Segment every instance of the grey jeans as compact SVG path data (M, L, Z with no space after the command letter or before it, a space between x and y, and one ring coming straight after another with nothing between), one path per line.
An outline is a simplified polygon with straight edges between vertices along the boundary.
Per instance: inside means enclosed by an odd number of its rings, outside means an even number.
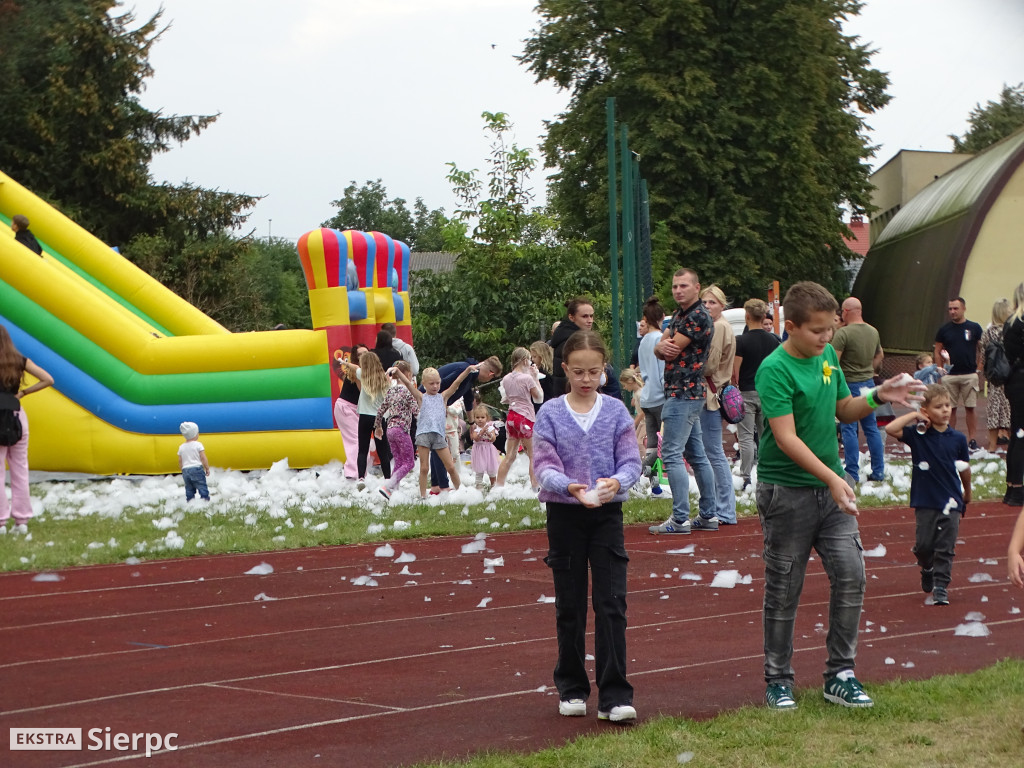
M756 390L742 391L744 406L744 418L738 423L737 428L740 456L740 474L744 480L749 480L756 456L755 433L759 436L764 434L764 420L759 396Z
M795 676L792 664L795 620L811 549L817 552L830 582L829 625L826 640L827 660L825 676L829 677L841 671L854 668L859 624L866 581L863 551L856 517L842 512L836 504L827 488L803 488L779 486L758 482L756 492L756 500L764 538L765 585L763 615L766 683L793 684Z

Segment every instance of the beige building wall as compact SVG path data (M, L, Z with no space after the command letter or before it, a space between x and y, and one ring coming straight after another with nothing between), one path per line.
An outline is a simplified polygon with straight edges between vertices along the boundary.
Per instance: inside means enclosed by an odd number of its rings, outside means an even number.
M884 227L901 208L919 192L939 177L972 158L974 154L909 150L902 150L869 177L876 189L872 193L872 202L877 208L870 221L869 241L873 244Z
M992 304L1000 298L1012 299L1014 288L1024 280L1024 241L1021 237L1021 223L1024 219L1024 163L1017 169L997 198L984 220L966 266L961 293L967 303L967 316L984 327L990 323Z

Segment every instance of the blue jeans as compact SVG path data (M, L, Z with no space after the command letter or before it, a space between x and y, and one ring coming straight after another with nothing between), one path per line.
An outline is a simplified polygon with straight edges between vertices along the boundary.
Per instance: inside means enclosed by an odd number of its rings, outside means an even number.
M672 519L681 524L689 519L689 477L683 460L684 452L694 472L703 505L705 496L709 502L715 498L715 480L713 471L705 453L701 434L700 415L704 408L704 398L689 401L669 396L662 408L663 431L662 436L662 461L672 494ZM707 517L713 516L709 511Z
M872 412L858 422L847 424L841 424L841 431L845 463L845 470L855 481L859 483L859 454L858 423L863 428L871 461L871 476L879 480L884 474L884 444L876 422L875 414ZM874 384L871 380L859 382L847 382L853 397L859 396L863 390L873 388Z
M765 576L763 617L764 635L764 672L766 682L793 685L795 675L792 665L795 620L811 549L817 552L830 583L829 626L826 641L827 660L825 676L829 677L841 671L854 668L859 624L866 581L862 546L856 517L840 511L826 487L785 487L758 482L756 493L757 508L763 531Z
M184 482L187 501L191 501L198 491L199 496L204 500L209 501L210 497L208 491L205 472L202 466L191 466L183 469L182 474Z
M709 410L705 407L701 412L700 419L703 446L713 471L715 482L715 494L706 500L703 491L699 503L701 515L705 517L716 516L723 523L730 524L737 523L734 485L730 464L724 451L722 419L721 410Z

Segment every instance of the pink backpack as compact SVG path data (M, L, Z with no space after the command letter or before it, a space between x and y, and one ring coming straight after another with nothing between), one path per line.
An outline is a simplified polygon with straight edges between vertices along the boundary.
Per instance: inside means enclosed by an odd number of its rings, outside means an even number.
M719 401L721 412L726 421L731 424L736 424L743 420L745 412L743 398L740 391L736 386L729 384L723 388L719 394Z

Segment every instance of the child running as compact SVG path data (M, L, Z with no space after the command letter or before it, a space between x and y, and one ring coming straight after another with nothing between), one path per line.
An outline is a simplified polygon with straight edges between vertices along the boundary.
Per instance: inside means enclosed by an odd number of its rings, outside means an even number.
M546 502L549 551L545 561L552 571L554 583L558 656L553 678L559 693L559 714L566 716L584 716L591 688L586 665L585 647L588 607L588 571L593 574L592 593L596 624L595 643L598 719L619 722L636 720L632 687L626 679L626 616L627 558L624 542L622 507L631 486L639 479L642 465L630 416L621 400L597 392L607 355L601 337L589 329L572 333L562 348L562 366L570 387L569 393L547 403L537 416L535 470L541 486L539 501Z
M948 590L960 521L971 498L971 474L967 439L963 434L949 427L952 405L948 390L940 383L928 385L920 409L901 416L886 426L886 432L910 447L913 465L909 505L914 508L916 521L916 541L913 550L921 569L921 586L924 593L932 593L934 606L949 605Z
M488 477L492 488L495 484L500 457L494 444L497 434L498 428L492 420L486 406L478 403L473 410L473 425L470 430L470 434L472 442L471 461L471 467L476 475L476 483L478 488L482 488L484 474Z
M400 371L395 371L399 379L413 395L419 406L415 443L420 464L419 483L420 498L425 499L429 472L429 459L432 451L438 456L451 479L454 489L458 490L461 484L460 477L449 449L446 437L446 403L453 395L467 376L480 370L478 365L468 365L444 392L440 391L441 377L437 369L432 367L424 369L421 379L425 392L421 393L412 380Z
M520 444L528 457L531 486L536 490L537 484L533 464L533 446L532 439L536 413L533 402L543 403L543 393L539 380L538 371L529 351L522 347L515 347L510 360L511 372L502 379L501 386L504 392L502 402L510 405L506 418L506 434L505 455L498 470L496 487L504 486L507 475L516 459Z
M208 461L203 444L198 440L199 430L197 424L190 422L183 422L180 426L180 432L185 438L185 442L178 448L178 460L184 483L187 502L191 502L198 491L201 499L208 502L210 498L206 479L210 471Z
M415 454L410 433L413 421L419 410L418 403L407 387L396 381L388 390L378 410L374 427L375 438L379 441L382 436L382 422L386 421L387 431L387 439L394 461L394 468L389 479L377 490L386 500L390 500L393 491L414 466ZM411 365L403 359L396 362L394 367L388 371L388 375L394 377L398 371L405 377L411 376Z

